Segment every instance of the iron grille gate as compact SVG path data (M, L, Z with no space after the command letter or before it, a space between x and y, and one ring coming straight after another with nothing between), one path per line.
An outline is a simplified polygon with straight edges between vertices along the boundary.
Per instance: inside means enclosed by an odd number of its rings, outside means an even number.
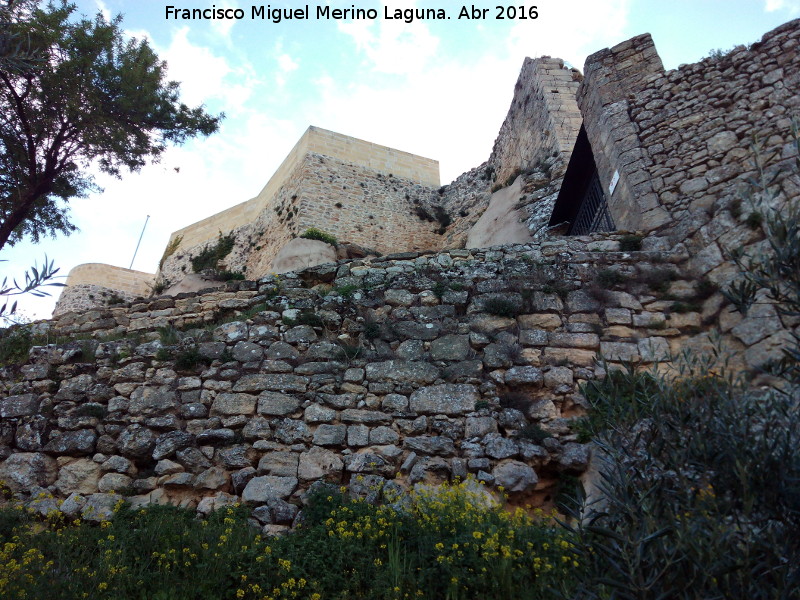
M607 201L600 180L598 172L595 170L581 204L577 215L569 231L569 235L583 235L594 232L605 231L613 231L615 227L609 211Z

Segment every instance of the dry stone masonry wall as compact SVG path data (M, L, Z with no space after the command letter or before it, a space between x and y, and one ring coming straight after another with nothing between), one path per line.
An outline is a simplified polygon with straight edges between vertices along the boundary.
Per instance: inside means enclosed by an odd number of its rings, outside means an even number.
M392 480L401 486L473 475L491 486L502 486L514 501L546 506L556 491L561 473L579 474L586 468L590 453L569 425L586 407L579 385L604 375L607 366L595 362L599 352L613 365L652 365L700 338L700 313L672 313L662 294L697 294L696 284L677 277L682 256L667 252L622 252L613 237L557 239L538 244L424 254L410 253L323 265L281 278L229 283L224 290L142 300L121 307L65 315L36 327L41 340L70 335L77 341L33 347L25 364L3 369L0 409L0 477L20 496L49 492L76 505L112 505L119 494L129 495L134 503L171 502L203 508L239 499L261 509L275 525L287 525L298 511L305 490L318 481L357 485ZM713 296L702 301L703 310L719 310L720 302Z

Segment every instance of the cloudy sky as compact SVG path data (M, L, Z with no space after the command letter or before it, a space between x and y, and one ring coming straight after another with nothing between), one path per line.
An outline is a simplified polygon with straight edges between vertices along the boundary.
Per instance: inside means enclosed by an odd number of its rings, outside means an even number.
M800 0L533 0L523 6L537 6L538 19L496 20L498 2L474 2L466 7L488 8L485 20L457 19L462 5L451 0L352 0L344 3L321 0L309 3L310 20L275 22L251 18L253 3L245 0L76 0L80 13L124 14L123 28L132 36L146 37L168 63L170 78L182 82L182 98L190 105L204 104L208 111L227 115L218 134L170 149L159 163L118 180L97 176L104 192L71 202L71 216L80 231L38 245L22 244L0 251L0 273L19 278L26 267L48 255L65 274L78 264L96 261L129 268L146 216L151 216L132 268L153 273L171 232L255 196L310 124L439 160L443 184L486 160L509 105L524 56L554 55L581 69L587 55L645 32L651 33L667 69L699 60L714 50L755 42L767 31L800 15ZM166 8L209 8L242 8L246 17L240 20L185 20L166 17ZM376 8L376 20L316 20L316 6L329 4L335 8ZM404 21L384 18L384 11L413 7L446 9L449 20ZM23 298L19 304L27 317L47 318L56 300ZM302 8L305 3L275 1L267 8Z

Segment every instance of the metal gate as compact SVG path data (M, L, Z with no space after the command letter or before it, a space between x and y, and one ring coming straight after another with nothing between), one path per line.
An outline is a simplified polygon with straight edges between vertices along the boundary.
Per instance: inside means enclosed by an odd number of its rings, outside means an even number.
M595 170L580 206L578 213L569 230L568 235L583 235L594 232L615 230L613 220L609 212L607 202L597 170Z

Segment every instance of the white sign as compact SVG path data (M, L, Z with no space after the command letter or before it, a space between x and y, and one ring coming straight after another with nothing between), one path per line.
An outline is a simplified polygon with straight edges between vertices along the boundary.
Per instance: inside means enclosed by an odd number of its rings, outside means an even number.
M619 180L619 174L618 170L615 170L610 183L609 186L609 195L613 195L615 189Z

